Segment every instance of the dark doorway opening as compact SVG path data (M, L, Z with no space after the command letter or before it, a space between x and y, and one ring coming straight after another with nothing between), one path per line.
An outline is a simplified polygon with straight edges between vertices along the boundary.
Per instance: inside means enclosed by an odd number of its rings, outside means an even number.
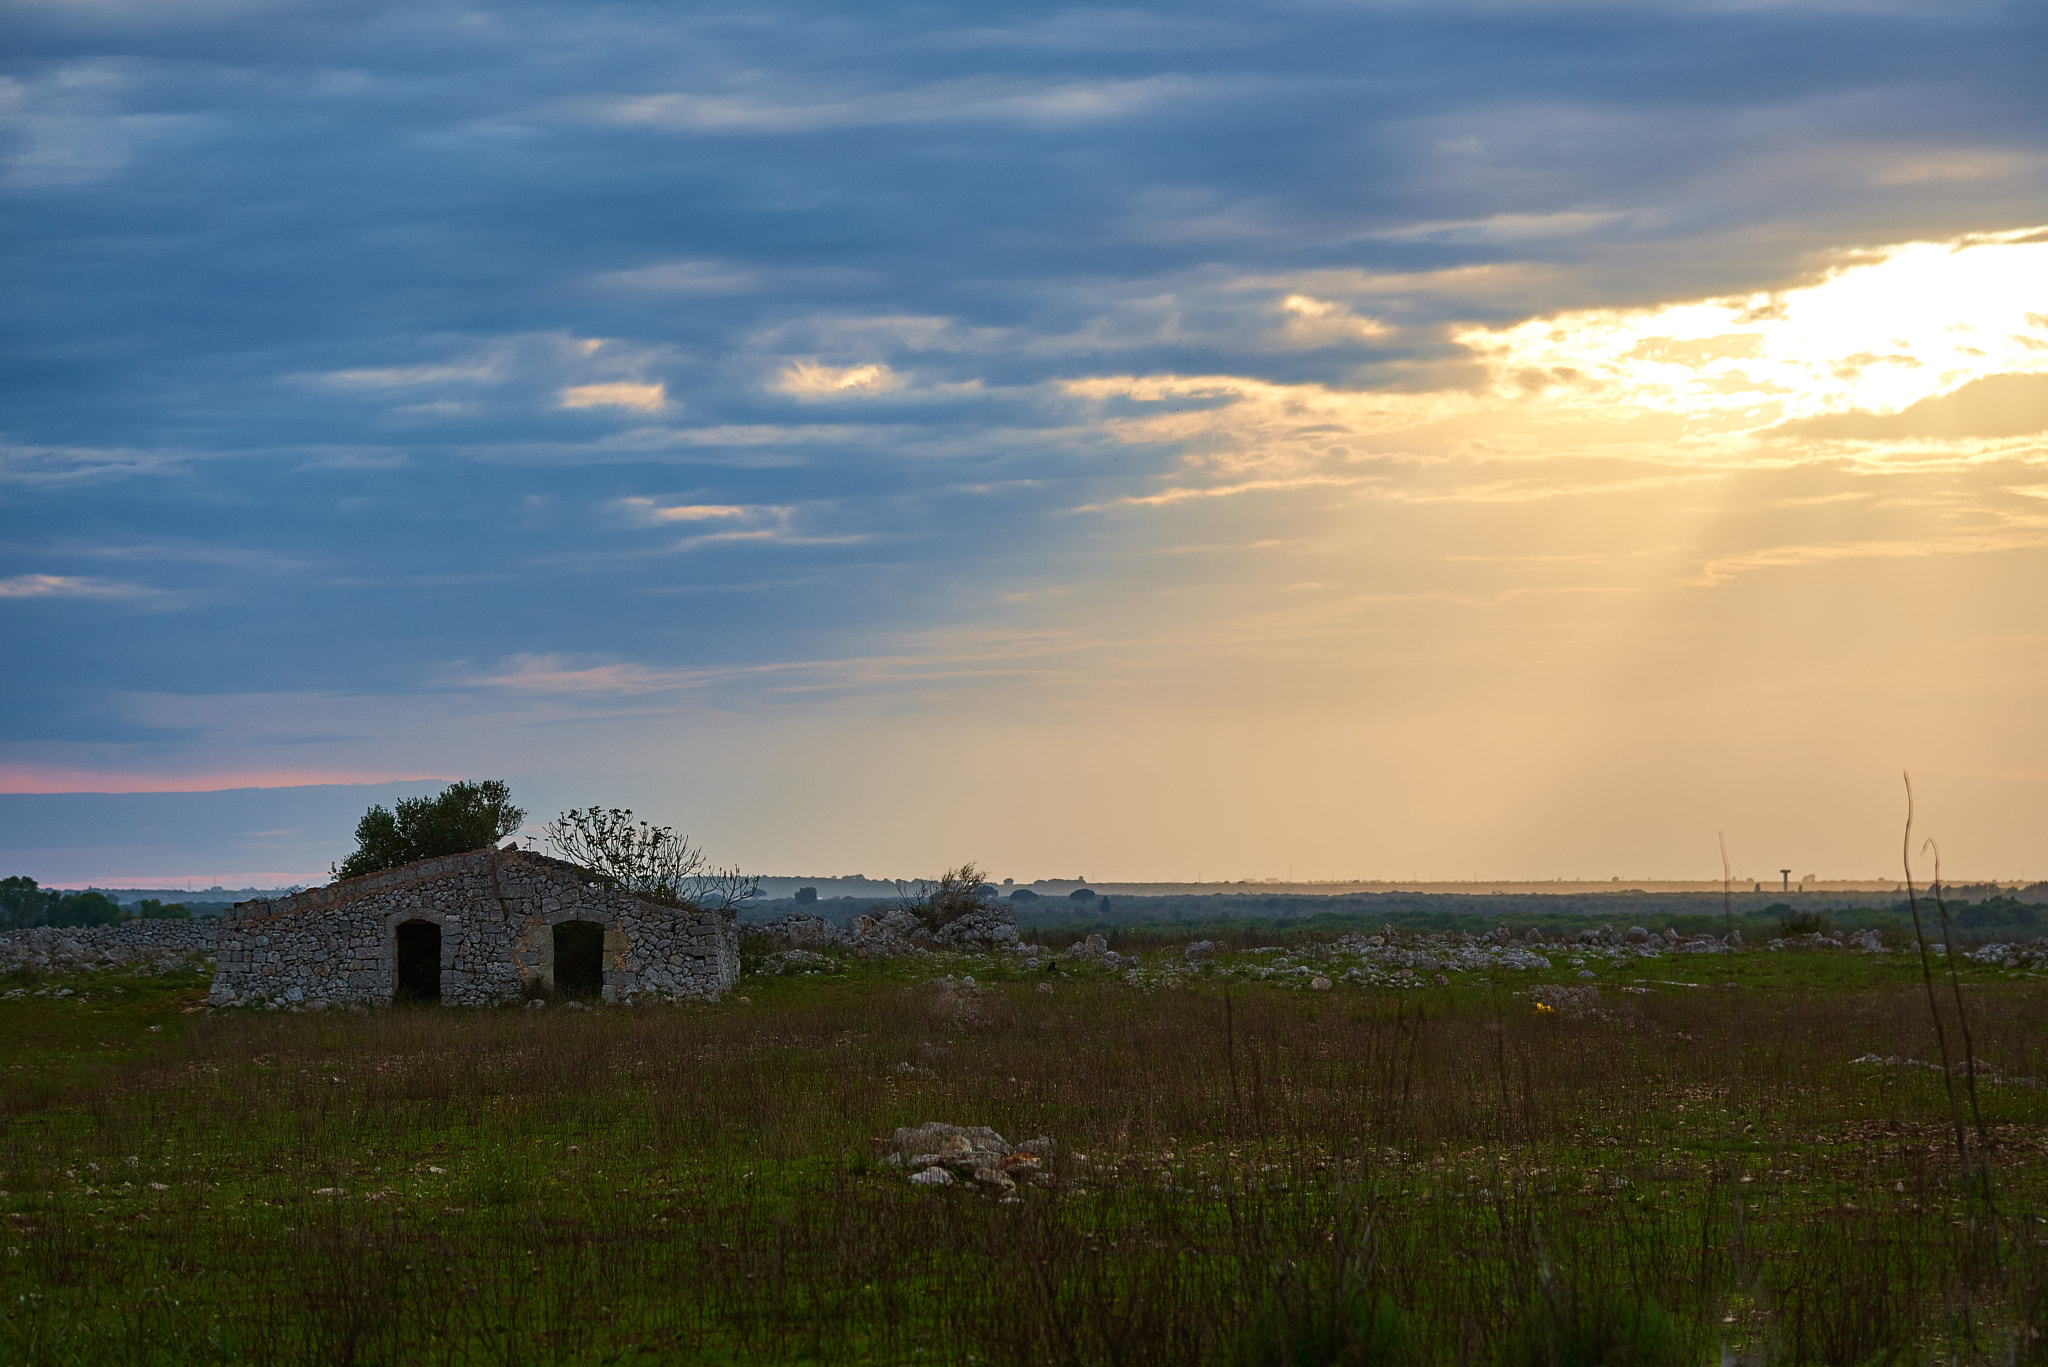
M553 928L554 946L554 982L558 994L571 998L595 998L600 996L603 983L603 927L599 922L571 921L558 924Z
M396 931L397 999L401 1001L438 1002L441 996L441 926L431 922L416 920L398 925Z

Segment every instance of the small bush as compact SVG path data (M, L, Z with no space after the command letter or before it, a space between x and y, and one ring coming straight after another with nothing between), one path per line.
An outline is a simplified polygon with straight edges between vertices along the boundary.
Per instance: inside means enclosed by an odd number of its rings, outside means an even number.
M1408 1317L1387 1296L1355 1294L1324 1304L1302 1304L1276 1296L1241 1329L1224 1356L1228 1367L1390 1367L1421 1361L1418 1337Z
M902 907L924 924L927 929L934 931L985 908L998 894L974 863L968 862L956 868L948 869L934 882L898 883L899 901Z
M1502 1360L1502 1367L1688 1367L1696 1359L1689 1354L1681 1326L1653 1300L1608 1296L1574 1296L1557 1305L1541 1300L1529 1310Z
M1827 934L1831 928L1826 913L1816 910L1797 910L1787 907L1780 912L1779 933L1783 938L1809 934Z

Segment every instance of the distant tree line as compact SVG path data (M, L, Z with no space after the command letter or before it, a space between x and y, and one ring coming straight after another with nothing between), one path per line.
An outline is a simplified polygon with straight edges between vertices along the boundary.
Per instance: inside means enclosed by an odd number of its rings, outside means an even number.
M113 924L133 919L184 919L190 916L189 908L179 903L164 903L157 899L144 899L125 908L99 891L66 892L53 888L41 888L33 878L14 876L0 879L0 928L19 929L41 926L76 927Z

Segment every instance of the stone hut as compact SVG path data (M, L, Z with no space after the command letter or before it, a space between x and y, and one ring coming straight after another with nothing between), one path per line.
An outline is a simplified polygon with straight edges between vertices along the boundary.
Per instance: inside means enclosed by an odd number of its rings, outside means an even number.
M570 863L510 847L428 859L276 899L238 903L221 919L211 1005L387 1005L402 997L464 1006L514 1003L548 994L599 997L610 1003L714 999L736 985L739 963L734 917L728 912L685 909L642 898L608 884Z

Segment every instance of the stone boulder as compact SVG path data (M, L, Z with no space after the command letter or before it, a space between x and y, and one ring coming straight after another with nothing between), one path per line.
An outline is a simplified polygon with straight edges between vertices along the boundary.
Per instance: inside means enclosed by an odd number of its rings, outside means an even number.
M927 1186L949 1185L955 1180L964 1180L990 1195L1010 1196L1020 1180L1036 1180L1042 1160L1053 1152L1053 1141L1043 1136L1012 1147L997 1131L985 1126L959 1126L941 1122L927 1122L919 1126L899 1128L886 1137L871 1141L881 1165L909 1170L911 1183Z
M1531 995L1537 1003L1568 1019L1583 1019L1600 1015L1601 996L1597 986L1542 985L1532 989Z

